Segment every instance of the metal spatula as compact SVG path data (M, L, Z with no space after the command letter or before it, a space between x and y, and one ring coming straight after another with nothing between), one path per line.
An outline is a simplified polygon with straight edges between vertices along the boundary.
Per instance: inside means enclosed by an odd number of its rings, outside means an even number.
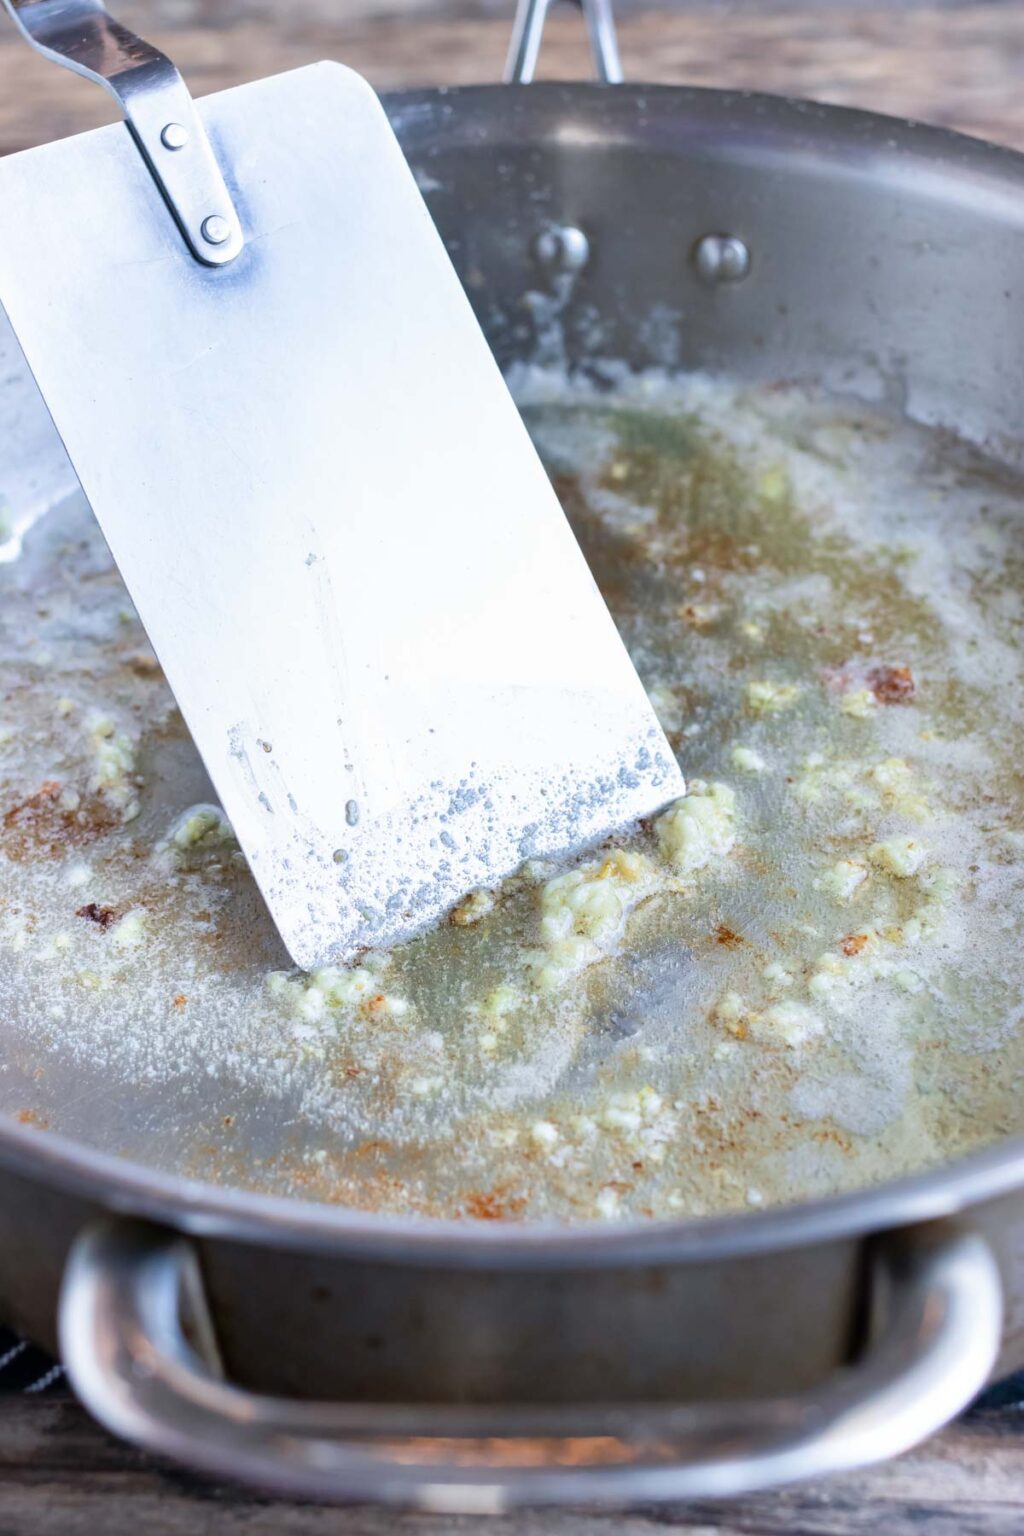
M0 297L283 939L296 963L309 967L415 930L475 887L494 883L528 857L571 849L653 810L682 790L676 764L529 441L376 97L356 74L325 63L193 101L172 62L112 20L97 0L4 0L26 37L46 55L108 87L127 121L0 161Z

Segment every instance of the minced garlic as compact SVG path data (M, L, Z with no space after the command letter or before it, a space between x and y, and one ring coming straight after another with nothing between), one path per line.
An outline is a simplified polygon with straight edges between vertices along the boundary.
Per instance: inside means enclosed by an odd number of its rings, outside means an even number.
M813 1011L799 1002L787 1000L773 1004L762 1010L751 1009L736 991L727 991L712 1008L711 1020L721 1025L737 1039L751 1038L762 1043L781 1043L790 1048L795 1049L823 1033L824 1026Z
M789 1003L775 1003L762 1014L754 1014L751 1018L751 1034L754 1040L779 1040L793 1051L824 1032L824 1026L820 1019L801 1003Z
M877 792L882 809L904 815L916 820L927 820L931 814L929 804L922 793L917 774L905 759L892 757L877 764L867 772L867 780Z
M438 1075L414 1077L409 1083L409 1090L413 1096L421 1098L432 1097L441 1091L443 1084L443 1078Z
M730 853L736 841L736 801L734 791L726 784L695 780L690 783L687 793L657 820L655 828L660 853L678 874L689 874L704 868L714 859Z
M777 464L769 467L761 474L757 486L759 494L763 499L772 503L782 502L790 492L790 479L786 466L782 464Z
M128 951L140 948L145 942L147 935L147 915L143 909L138 908L128 911L110 930L110 943L120 950Z
M762 975L769 984L779 988L787 988L793 985L794 979L792 972L788 971L783 965L777 962L771 962L762 968Z
M733 766L744 772L759 773L763 772L767 766L765 760L761 754L755 750L741 745L735 745L730 752L730 760Z
M326 1018L329 1012L358 1014L368 1020L384 1016L398 1018L409 1012L410 1004L405 997L386 992L382 986L382 974L388 965L386 957L370 954L360 964L350 967L325 967L308 974L276 971L267 974L266 985L271 994L288 1001L295 1016L308 1023L316 1023Z
M613 1219L619 1214L620 1198L618 1191L611 1185L602 1187L596 1198L595 1205L598 1214L605 1219Z
M664 731L671 733L679 731L683 723L683 718L678 699L672 689L665 685L657 685L647 690L649 700Z
M814 881L816 888L823 891L833 899L843 903L849 902L868 877L867 866L859 860L843 859L838 861Z
M540 926L543 948L530 956L529 962L541 991L552 991L611 950L622 935L626 918L632 907L658 884L658 873L648 858L639 853L617 848L600 859L587 862L547 882L540 891Z
M729 990L720 997L711 1010L711 1017L713 1021L723 1026L732 1034L745 1037L748 1032L748 1026L750 1011L741 995L734 990Z
M790 708L796 701L802 690L798 685L776 683L768 681L753 681L747 685L745 696L748 709L753 713L763 715L780 713Z
M877 698L873 692L868 687L849 691L841 697L840 707L842 714L852 718L863 719L869 718L877 712L879 706Z
M508 985L500 985L489 993L480 1004L471 1006L470 1011L480 1019L483 1027L478 1037L479 1049L488 1054L497 1050L503 1036L507 1033L510 1017L522 1008L524 1000L518 989Z
M815 804L823 800L828 792L838 797L849 811L863 815L880 811L902 815L917 821L929 819L932 813L918 774L904 758L891 757L876 763L838 760L829 761L819 752L804 758L794 789L795 796L805 804Z
M450 920L454 925L462 927L474 925L494 909L497 900L494 891L482 887L469 893L451 912Z
M578 935L592 940L600 946L607 946L618 936L630 898L636 894L637 887L648 881L652 873L649 861L642 855L616 849L600 861L589 862L548 882L541 891L541 934L546 943L553 943Z
M101 795L120 812L122 821L127 822L137 817L140 808L137 792L135 746L126 733L117 729L113 721L106 716L92 715L86 725L94 756L94 769L90 785L92 792Z
M920 843L910 837L898 837L874 844L868 851L868 857L871 863L880 869L899 878L904 879L914 876L923 866L927 858L927 853Z
M539 1147L545 1150L553 1148L561 1138L556 1126L548 1121L538 1121L533 1124L530 1132L531 1140Z
M169 832L168 839L176 848L183 850L199 845L235 842L233 830L223 811L215 804L197 804L182 813Z

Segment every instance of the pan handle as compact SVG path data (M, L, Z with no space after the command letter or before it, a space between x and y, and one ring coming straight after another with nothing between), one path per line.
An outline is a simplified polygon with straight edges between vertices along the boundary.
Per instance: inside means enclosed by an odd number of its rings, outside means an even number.
M512 1505L598 1501L615 1504L725 1496L849 1469L896 1454L941 1427L981 1390L995 1362L1000 1340L1003 1295L996 1263L981 1236L940 1224L872 1239L868 1250L871 1302L884 1304L885 1324L857 1361L807 1396L736 1404L504 1405L329 1403L259 1396L222 1379L204 1303L196 1251L186 1237L120 1217L87 1228L75 1243L66 1270L59 1312L60 1345L70 1381L86 1407L106 1428L143 1447L218 1476L239 1479L281 1493L315 1498L384 1500L447 1513L496 1513Z
M505 83L526 84L533 80L548 14L554 0L518 0L513 26L513 31L503 77ZM585 18L597 80L606 84L622 83L623 77L611 0L574 0Z

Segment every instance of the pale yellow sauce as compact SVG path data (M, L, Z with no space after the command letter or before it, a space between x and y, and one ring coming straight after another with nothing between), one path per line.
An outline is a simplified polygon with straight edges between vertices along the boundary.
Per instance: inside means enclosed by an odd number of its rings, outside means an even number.
M308 976L289 969L100 538L86 512L46 520L20 559L0 568L0 1001L9 1067L0 1104L35 1121L192 1174L376 1207L483 1218L677 1216L826 1193L929 1164L1020 1127L1024 971L1020 916L1024 842L1021 693L1023 487L960 447L871 411L790 390L741 390L713 381L632 380L608 396L538 377L520 381L528 421L689 781L686 799L566 866L531 865L499 890L472 892L443 925L406 946ZM68 1061L82 1092L67 1092Z

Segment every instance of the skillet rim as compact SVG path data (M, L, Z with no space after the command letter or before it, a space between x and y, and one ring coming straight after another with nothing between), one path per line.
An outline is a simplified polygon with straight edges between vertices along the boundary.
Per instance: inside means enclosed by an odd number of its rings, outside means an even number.
M227 1238L259 1245L341 1253L445 1267L504 1268L589 1267L719 1259L854 1238L954 1215L975 1204L1013 1193L1024 1185L1024 1135L1010 1137L945 1164L843 1194L770 1209L675 1221L491 1223L424 1216L396 1217L294 1197L265 1194L172 1175L0 1115L0 1166L123 1214L150 1219L197 1238ZM716 146L719 155L753 142L792 153L804 147L835 152L836 169L860 175L878 172L880 156L901 172L919 173L921 158L941 165L947 197L958 178L964 193L983 193L993 213L992 192L1005 193L1004 213L1024 224L1024 153L952 130L858 109L754 92L668 85L544 82L527 85L487 84L383 93L382 101L406 149L417 148L416 134L436 131L435 111L445 112L448 146L489 147L495 134L528 107L543 121L586 103L605 128L639 118L646 131L659 125L669 107L675 129L714 114L724 114L729 132ZM461 124L447 111L458 102L469 103ZM857 164L837 152L856 149Z

